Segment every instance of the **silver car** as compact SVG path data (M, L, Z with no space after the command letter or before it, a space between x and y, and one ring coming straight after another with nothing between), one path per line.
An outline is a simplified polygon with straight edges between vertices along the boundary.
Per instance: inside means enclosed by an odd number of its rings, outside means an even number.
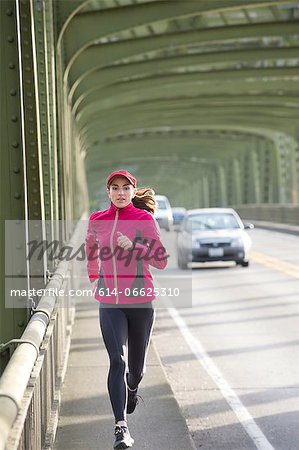
M234 261L246 268L249 264L249 252L251 245L251 240L245 228L251 229L254 225L250 224L244 225L236 211L230 208L205 208L189 210L187 213L179 231L177 241L178 266L182 269L187 269L189 262L231 261Z
M163 228L168 231L172 230L173 226L173 216L171 207L169 201L167 197L163 195L156 195L155 197L158 204L158 208L156 212L155 213L155 217L159 224L161 228Z

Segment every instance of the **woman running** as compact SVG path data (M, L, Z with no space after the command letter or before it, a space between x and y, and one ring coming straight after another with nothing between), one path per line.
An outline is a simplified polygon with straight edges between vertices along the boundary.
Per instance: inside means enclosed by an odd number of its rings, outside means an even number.
M109 356L110 366L108 377L108 389L115 420L115 436L114 449L125 449L133 446L134 441L130 434L127 424L127 414L133 413L138 402L137 395L138 387L145 371L145 362L155 316L153 304L157 291L154 287L149 265L162 270L166 267L168 255L160 240L159 229L153 216L156 206L153 190L149 188L137 189L135 177L125 170L120 170L109 174L106 184L108 196L111 202L109 210L95 212L90 216L86 240L87 268L90 281L94 284L94 296L100 302L99 315L102 335Z

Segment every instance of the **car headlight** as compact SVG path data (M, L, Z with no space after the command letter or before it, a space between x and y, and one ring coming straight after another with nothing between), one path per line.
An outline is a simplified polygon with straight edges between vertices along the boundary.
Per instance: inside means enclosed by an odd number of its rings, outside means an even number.
M198 248L196 249L200 248L200 240L199 242L198 238L192 237L192 248Z
M235 238L237 239L233 239L231 242L231 246L234 247L243 247L244 243L243 245L243 240L240 238Z

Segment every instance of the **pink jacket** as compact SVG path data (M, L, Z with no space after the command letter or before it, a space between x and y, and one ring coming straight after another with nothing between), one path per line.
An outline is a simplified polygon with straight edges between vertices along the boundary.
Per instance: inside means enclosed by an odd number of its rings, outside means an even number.
M86 240L87 269L90 280L98 279L94 295L97 300L101 302L115 304L127 304L142 303L154 300L156 296L149 265L163 270L167 264L168 255L161 242L159 229L155 220L149 212L134 207L132 203L123 208L119 209L112 204L108 210L95 212L90 216ZM117 232L120 232L128 237L134 244L133 250L127 251L117 245Z

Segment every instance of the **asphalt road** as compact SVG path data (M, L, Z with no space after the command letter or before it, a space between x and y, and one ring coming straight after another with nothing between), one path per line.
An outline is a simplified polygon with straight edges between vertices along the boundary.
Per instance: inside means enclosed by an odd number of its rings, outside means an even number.
M261 450L299 450L299 252L299 236L255 229L250 231L253 242L250 266L245 268L229 263L195 264L192 271L181 271L176 267L175 246L175 233L162 233L166 245L171 256L167 273L175 279L188 275L192 278L192 308L158 309L153 341L160 357L168 379L186 420L196 448L216 450L249 450L257 448Z

